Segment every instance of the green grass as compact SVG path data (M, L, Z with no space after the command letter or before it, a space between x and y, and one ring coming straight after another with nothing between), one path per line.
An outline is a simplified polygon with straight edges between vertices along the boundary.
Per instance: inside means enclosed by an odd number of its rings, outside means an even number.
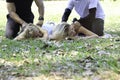
M106 14L105 25L105 32L110 34L114 36L113 38L109 38L105 39L104 38L94 39L83 39L72 41L61 41L60 43L56 44L52 42L50 43L45 43L39 40L35 40L31 39L22 41L15 41L7 39L4 36L5 31L6 17L7 11L5 6L6 6L4 1L0 1L1 2L0 17L0 69L0 79L7 80L9 80L10 77L14 79L23 80L29 79L40 80L47 80L45 79L52 80L73 80L92 80L96 78L98 79L105 80L119 80L120 78L120 26L120 19L119 3L120 1L114 2L104 1L106 2L101 2ZM50 1L45 1L45 22L49 21L53 21L57 23L61 22L61 17L64 11L64 9L66 5L66 1L54 1L48 2ZM38 16L37 9L37 8L35 4L33 4L32 9L35 15L35 24L37 21ZM70 23L73 18L79 16L73 11L68 22ZM55 8L57 7L58 9Z

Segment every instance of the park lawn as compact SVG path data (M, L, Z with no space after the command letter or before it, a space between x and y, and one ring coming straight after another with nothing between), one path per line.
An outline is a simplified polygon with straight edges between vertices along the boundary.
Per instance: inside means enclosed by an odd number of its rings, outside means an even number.
M62 41L58 43L50 42L45 42L38 40L32 39L21 41L15 41L7 39L4 37L5 29L6 17L7 11L5 7L6 6L4 1L0 1L1 5L0 14L0 62L0 79L7 80L26 80L30 79L35 80L119 80L120 78L120 26L120 12L118 8L119 4L120 1L114 2L104 1L106 2L101 2L106 14L105 25L105 33L107 33L111 34L112 38L87 39L83 39L81 38L77 40L72 41L65 40L67 41ZM45 22L50 21L52 21L58 23L61 21L61 17L64 11L64 9L67 3L66 1L45 1ZM38 16L37 9L37 8L35 4L33 4L32 9L35 15L35 24L37 21ZM73 11L68 22L70 23L73 18L79 16Z

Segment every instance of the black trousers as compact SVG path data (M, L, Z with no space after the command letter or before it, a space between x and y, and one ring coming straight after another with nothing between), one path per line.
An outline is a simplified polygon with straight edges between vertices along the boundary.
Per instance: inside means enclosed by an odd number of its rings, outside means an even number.
M21 25L13 20L8 14L7 16L7 20L5 34L6 38L12 39L16 37L17 36L19 31L20 31L20 27ZM26 18L24 19L22 20L24 20L28 23L33 23L33 17L32 19L28 18L29 19Z
M103 20L99 18L97 18L93 20L81 18L81 19L78 20L81 24L83 26L89 30L95 33L100 36L103 36L104 34L104 20Z

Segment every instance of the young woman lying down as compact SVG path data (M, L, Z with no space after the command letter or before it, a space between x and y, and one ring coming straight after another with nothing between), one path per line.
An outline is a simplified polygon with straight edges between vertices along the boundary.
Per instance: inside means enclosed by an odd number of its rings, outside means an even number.
M54 23L50 22L47 23L42 25L42 27L40 27L31 23L25 26L24 30L15 38L13 39L16 40L21 40L31 38L38 38L48 40L55 40L59 41L57 40L62 40L66 38L67 37L73 37L79 34L80 33L84 34L85 36L89 38L94 38L99 36L94 33L90 31L82 26L81 25L79 22L75 21L75 22L71 24L65 23L67 22L62 22L56 25Z

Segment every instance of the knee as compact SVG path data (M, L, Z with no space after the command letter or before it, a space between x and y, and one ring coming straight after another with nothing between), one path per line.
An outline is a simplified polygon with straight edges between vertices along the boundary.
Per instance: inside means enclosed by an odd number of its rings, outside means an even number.
M98 26L97 27L93 27L92 30L92 31L98 35L99 36L103 36L104 34L104 27Z
M7 34L5 34L5 37L9 39L13 39L13 37L11 35Z
M95 33L99 36L103 36L104 34L104 32L103 31Z
M14 39L16 36L14 34L6 32L5 35L6 38L10 39Z
M94 30L96 31L92 31L99 36L103 36L104 35L104 31L102 30Z

